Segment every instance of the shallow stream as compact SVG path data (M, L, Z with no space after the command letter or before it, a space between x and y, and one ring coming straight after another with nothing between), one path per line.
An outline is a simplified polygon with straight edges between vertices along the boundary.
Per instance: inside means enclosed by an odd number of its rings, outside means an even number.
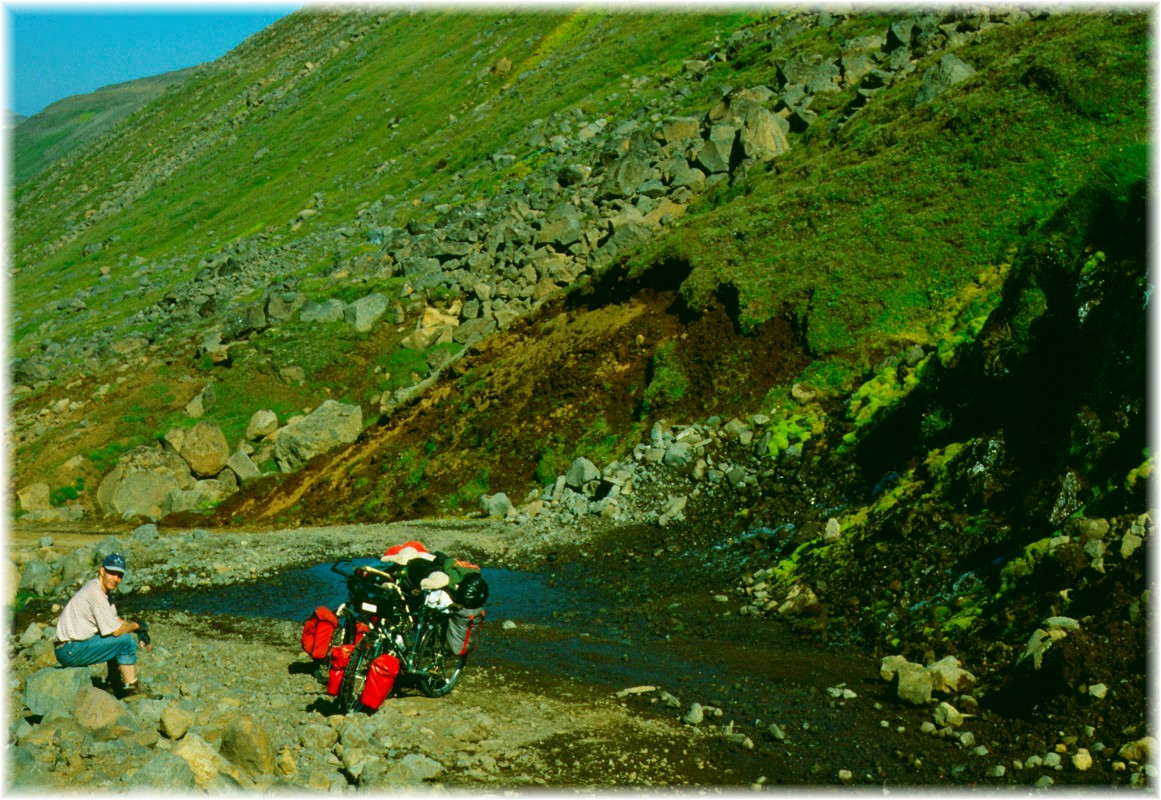
M679 608L672 598L650 588L645 577L602 574L600 588L592 579L591 566L571 562L542 573L486 568L481 571L490 586L484 637L472 660L478 663L507 663L545 680L574 679L616 690L649 683L697 702L725 705L727 696L739 701L747 694L747 716L760 715L765 693L777 689L777 683L815 677L815 670L795 658L785 659L792 652L818 657L778 629L729 615L720 604L695 609ZM235 617L304 621L319 604L334 609L347 598L345 582L327 563L283 571L266 581L193 590L158 592L133 598L134 611L166 610ZM747 679L766 678L756 692L742 692ZM352 564L376 564L374 559L355 559ZM609 580L631 584L610 587Z

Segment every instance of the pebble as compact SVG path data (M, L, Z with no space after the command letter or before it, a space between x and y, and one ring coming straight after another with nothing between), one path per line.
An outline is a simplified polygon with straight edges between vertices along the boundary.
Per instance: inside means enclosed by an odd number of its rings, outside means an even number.
M1073 767L1079 771L1086 771L1092 767L1093 761L1091 754L1087 749L1081 747L1072 757Z

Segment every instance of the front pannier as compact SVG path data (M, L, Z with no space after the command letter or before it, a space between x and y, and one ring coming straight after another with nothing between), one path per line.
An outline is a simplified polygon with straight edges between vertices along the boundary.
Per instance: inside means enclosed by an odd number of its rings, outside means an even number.
M334 647L331 652L331 658L328 674L327 693L332 696L337 696L345 670L356 645L348 644Z

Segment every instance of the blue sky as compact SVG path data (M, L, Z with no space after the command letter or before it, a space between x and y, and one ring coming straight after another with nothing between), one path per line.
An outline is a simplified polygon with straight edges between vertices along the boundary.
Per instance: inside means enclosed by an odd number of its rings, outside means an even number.
M199 6L140 4L134 6L102 5L66 5L54 3L5 4L7 34L4 42L7 83L6 107L20 115L31 116L59 99L130 80L150 76L214 60L280 18L304 6L305 2L240 6L203 4Z

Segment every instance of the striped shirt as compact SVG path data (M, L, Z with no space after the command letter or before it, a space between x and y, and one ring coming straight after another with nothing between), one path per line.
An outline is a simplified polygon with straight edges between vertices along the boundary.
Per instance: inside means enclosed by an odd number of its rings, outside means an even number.
M64 607L57 624L56 641L60 643L71 641L84 641L96 635L106 636L114 633L121 624L116 608L102 588L99 578L94 578L82 587Z

